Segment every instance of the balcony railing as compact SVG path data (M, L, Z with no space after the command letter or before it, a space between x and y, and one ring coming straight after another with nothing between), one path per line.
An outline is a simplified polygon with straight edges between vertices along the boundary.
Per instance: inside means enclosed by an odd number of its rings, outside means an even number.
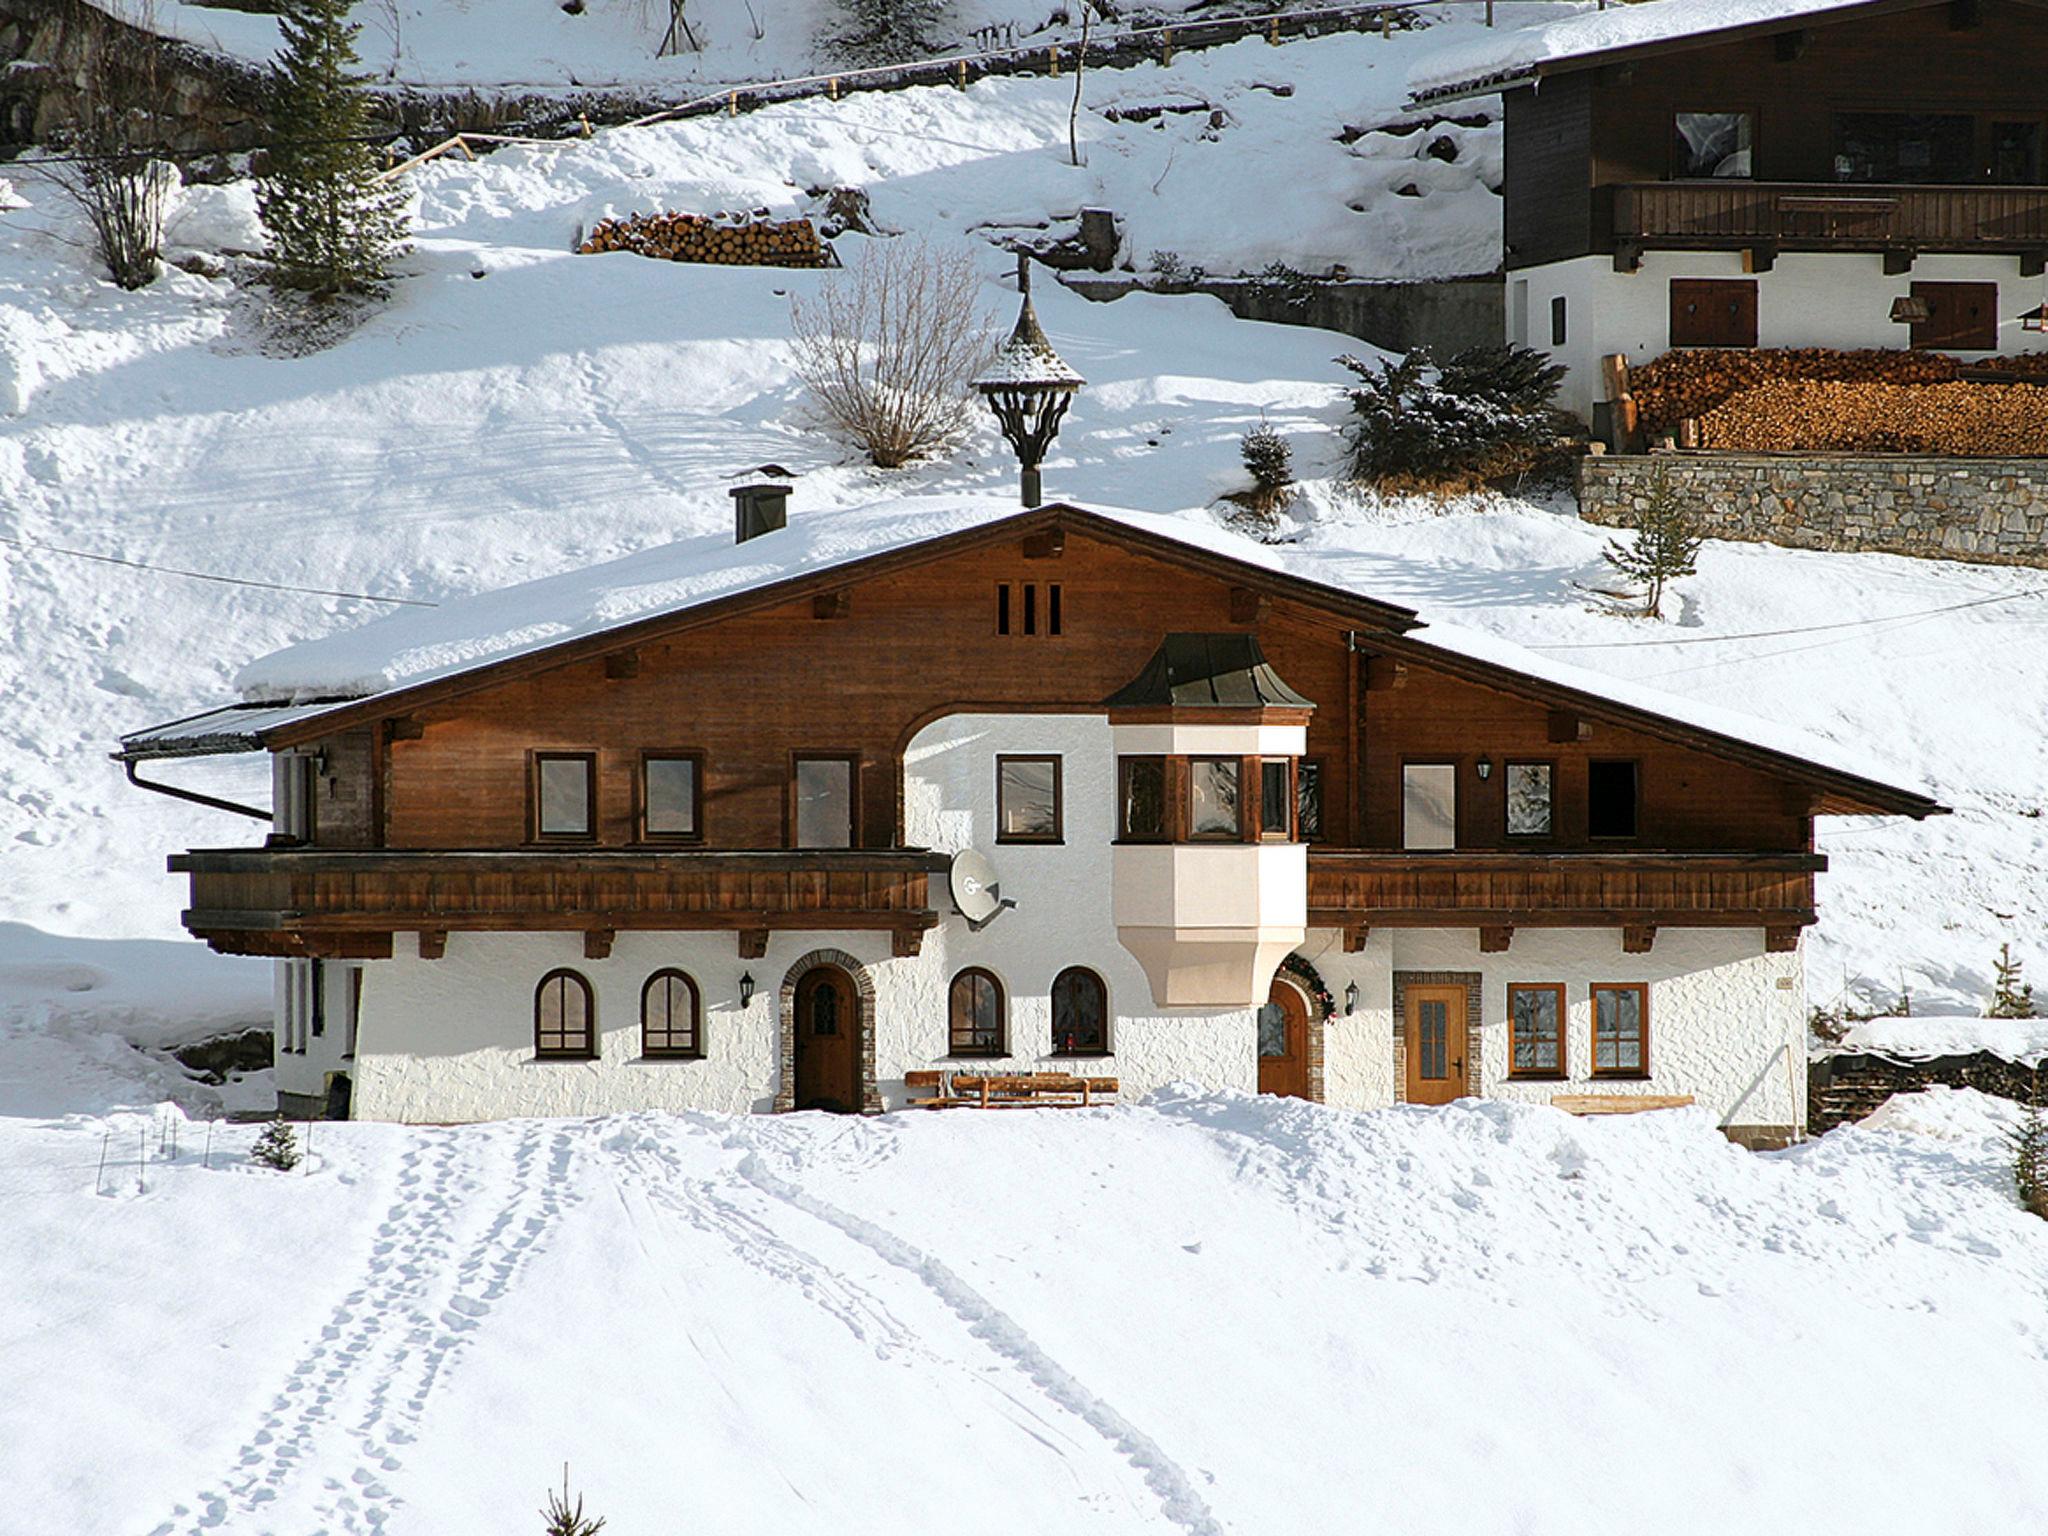
M2048 187L1758 182L1725 180L1623 184L1611 186L1613 235L1617 243L1670 248L1716 248L1758 243L1788 250L1887 250L2032 252L2048 249Z
M1472 852L1404 853L1311 849L1309 864L1309 921L1312 926L1355 928L1378 926L1748 926L1795 930L1814 921L1814 874L1826 868L1825 856L1809 854L1736 854L1668 852Z
M923 932L939 922L930 904L929 879L946 861L923 850L841 850L793 852L540 850L511 852L428 852L249 849L195 851L171 858L170 869L190 874L191 898L183 923L219 951L243 954L378 957L389 954L393 931L421 931L431 944L451 930L581 930L591 951L606 949L617 930L736 930L743 954L762 952L770 929L888 929L899 953L915 953Z

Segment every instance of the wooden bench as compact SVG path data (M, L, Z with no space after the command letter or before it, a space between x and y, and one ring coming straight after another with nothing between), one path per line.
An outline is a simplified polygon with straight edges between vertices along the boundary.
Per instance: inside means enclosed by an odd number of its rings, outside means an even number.
M1693 1095L1637 1095L1559 1094L1549 1100L1552 1106L1574 1115L1625 1114L1692 1106L1695 1101Z
M1087 1107L1116 1099L1121 1088L1116 1077L1089 1077L1057 1072L998 1074L925 1070L905 1072L906 1088L925 1091L909 1100L910 1107L933 1109L960 1107L991 1109L1026 1107Z

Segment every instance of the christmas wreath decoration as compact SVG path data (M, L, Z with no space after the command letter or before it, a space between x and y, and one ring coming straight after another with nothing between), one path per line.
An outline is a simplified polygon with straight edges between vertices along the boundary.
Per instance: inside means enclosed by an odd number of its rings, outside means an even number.
M1297 953L1290 953L1280 964L1279 971L1300 985L1313 1001L1321 1021L1326 1022L1335 1016L1337 1008L1333 995L1314 966Z

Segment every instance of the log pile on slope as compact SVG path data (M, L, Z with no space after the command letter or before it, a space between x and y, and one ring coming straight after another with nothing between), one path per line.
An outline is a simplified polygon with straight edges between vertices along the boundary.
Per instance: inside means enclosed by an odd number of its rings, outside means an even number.
M1978 384L1958 381L1910 384L1837 380L1774 380L1729 395L1700 417L1701 447L1738 452L1890 452L1966 456L2032 456L2048 454L2048 390L2031 384Z
M597 223L578 249L581 254L625 251L664 260L718 264L793 267L821 267L829 264L830 254L809 218L778 221L671 212L607 218Z

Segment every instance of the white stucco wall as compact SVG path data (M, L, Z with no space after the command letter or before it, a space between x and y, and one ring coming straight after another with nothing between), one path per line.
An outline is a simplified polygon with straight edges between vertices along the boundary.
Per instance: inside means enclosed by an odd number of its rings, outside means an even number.
M2039 350L2048 338L2022 329L2018 316L2044 300L2041 278L2020 278L2017 256L1922 255L1908 274L1886 275L1881 254L1781 254L1770 272L1744 273L1738 252L1649 252L1635 273L1616 272L1608 255L1589 256L1509 273L1508 339L1549 351L1570 370L1560 390L1560 404L1585 418L1600 395L1599 359L1617 351L1639 366L1669 349L1669 281L1674 278L1749 278L1758 284L1758 344L1763 347L1907 348L1911 327L1889 320L1891 305L1917 282L1998 282L1999 352ZM1550 347L1552 299L1566 299L1567 339L1563 347Z
M304 967L311 962L273 961L273 994L275 1029L274 1063L277 1092L307 1100L326 1101L331 1076L352 1073L353 1064L348 1055L351 1045L352 978L358 965L351 961L324 961L319 966L319 985L324 996L324 1028L318 1036L303 1030L302 1049L287 1049L288 994L294 965Z

